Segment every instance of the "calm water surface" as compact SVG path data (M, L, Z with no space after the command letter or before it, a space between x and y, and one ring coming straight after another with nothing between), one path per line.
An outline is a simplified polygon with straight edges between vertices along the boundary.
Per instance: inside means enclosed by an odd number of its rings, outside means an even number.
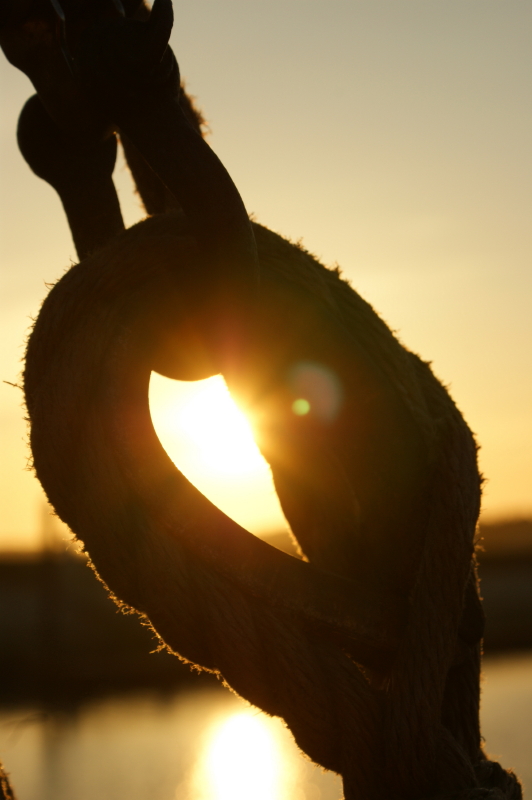
M299 754L291 736L280 721L265 716L222 689L199 690L165 696L148 693L93 702L68 715L59 713L44 715L32 709L0 711L0 752L17 788L18 800L198 800L339 800L342 793L339 778L329 773L322 773ZM530 791L532 787L532 654L486 660L484 669L483 730L489 754L498 756L505 766L513 766Z

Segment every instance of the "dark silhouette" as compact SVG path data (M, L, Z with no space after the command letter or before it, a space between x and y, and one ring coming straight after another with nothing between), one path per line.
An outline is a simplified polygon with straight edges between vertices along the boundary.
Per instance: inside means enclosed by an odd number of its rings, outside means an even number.
M87 567L84 558L67 554L44 554L34 557L2 558L0 566L0 704L8 707L35 705L43 709L74 708L91 698L151 688L164 693L196 684L198 676L165 651L156 652L158 643L152 631L138 624L136 616L122 613L109 601L107 592ZM202 678L202 684L212 685L214 678L206 674Z
M158 643L152 631L140 625L135 615L118 613L116 606L109 602L105 587L88 571L85 558L57 548L58 541L54 539L50 548L37 555L3 554L0 562L0 705L35 704L49 708L77 706L88 698L149 687L166 693L197 682L199 677L166 651L153 652ZM483 648L489 653L532 647L532 522L523 520L479 526L486 550L480 553L479 567L483 605L488 614ZM295 556L298 552L289 532L280 532L267 537L267 542ZM216 682L214 676L204 673L200 677L209 686Z
M198 133L192 109L181 92L178 66L167 44L172 22L171 0L156 0L150 14L136 2L66 3L59 36L51 9L29 2L3 13L2 43L10 60L29 74L39 93L24 107L19 124L19 145L31 168L55 187L63 202L81 259L46 298L28 344L24 381L35 469L55 510L83 542L99 575L117 599L146 616L169 648L188 661L221 675L237 692L267 712L284 717L301 748L318 763L343 775L345 799L521 797L517 780L483 755L478 718L482 618L473 549L480 494L475 441L452 400L424 362L406 350L372 309L336 272L327 269L303 249L250 221L228 173ZM291 528L307 561L296 559L256 539L210 504L172 465L153 431L147 398L151 370L179 379L195 379L222 372L232 392L260 418L258 437ZM117 130L151 218L124 232L112 179Z

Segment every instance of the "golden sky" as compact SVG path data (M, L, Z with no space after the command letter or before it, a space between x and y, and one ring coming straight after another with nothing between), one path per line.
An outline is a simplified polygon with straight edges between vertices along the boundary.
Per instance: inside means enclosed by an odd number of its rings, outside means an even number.
M377 308L405 344L428 360L452 393L481 444L481 466L488 480L484 502L485 515L532 514L532 67L532 5L522 0L386 0L179 0L172 42L190 90L198 99L213 130L209 141L230 171L251 213L275 230L303 243L329 265L338 262L356 289ZM30 173L16 150L15 125L20 108L32 91L28 81L2 59L0 66L0 158L1 380L17 382L25 332L46 291L44 283L58 279L75 255L62 210L52 190ZM43 498L33 476L24 470L27 456L20 391L1 383L0 547L29 547L38 541ZM169 392L158 382L151 400L173 445L215 500L223 496L240 522L258 531L282 524L267 472L256 466L231 477L201 458L201 442L178 438L182 408L175 404L175 419L168 410ZM119 165L116 176L129 224L141 216L125 171Z

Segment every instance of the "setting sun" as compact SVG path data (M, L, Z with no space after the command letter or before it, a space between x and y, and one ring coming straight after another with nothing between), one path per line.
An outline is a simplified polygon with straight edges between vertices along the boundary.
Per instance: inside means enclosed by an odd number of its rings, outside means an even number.
M190 396L183 400L177 409L168 409L166 424L168 431L173 429L176 434L187 438L197 449L197 458L203 462L203 468L226 475L241 475L264 470L264 461L255 443L249 421L232 399L222 377L216 376L210 379L191 384Z
M269 468L254 440L250 422L233 400L222 377L217 376L201 381L184 383L171 380L154 373L150 385L150 408L154 427L168 455L192 483L216 505L240 524L254 532L271 531L286 527L286 523L278 502Z

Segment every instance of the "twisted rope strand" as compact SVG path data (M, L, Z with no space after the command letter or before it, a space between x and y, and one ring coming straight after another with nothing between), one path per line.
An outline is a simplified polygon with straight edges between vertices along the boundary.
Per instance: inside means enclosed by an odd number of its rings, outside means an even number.
M364 357L394 390L421 433L428 454L424 514L418 520L422 550L408 601L408 621L395 654L388 653L379 669L354 659L352 634L286 604L236 567L216 560L208 540L201 539L203 525L224 536L234 529L170 464L152 430L147 400L150 363L161 339L159 331L174 324L166 309L184 306L175 289L196 255L187 235L163 238L165 219L142 224L66 275L47 299L28 346L25 381L35 467L52 504L86 546L99 573L118 599L146 615L171 650L186 660L220 674L232 688L255 705L286 720L300 747L316 762L343 775L347 800L486 798L520 798L518 780L483 758L478 727L479 636L473 630L460 661L459 632L477 594L472 559L480 490L474 439L446 392L422 361L405 351L368 305L334 272L328 271L310 256L265 229L254 226L265 281L282 293L287 285L295 286L304 308L310 294L365 353ZM172 281L167 270L168 258L174 263Z

